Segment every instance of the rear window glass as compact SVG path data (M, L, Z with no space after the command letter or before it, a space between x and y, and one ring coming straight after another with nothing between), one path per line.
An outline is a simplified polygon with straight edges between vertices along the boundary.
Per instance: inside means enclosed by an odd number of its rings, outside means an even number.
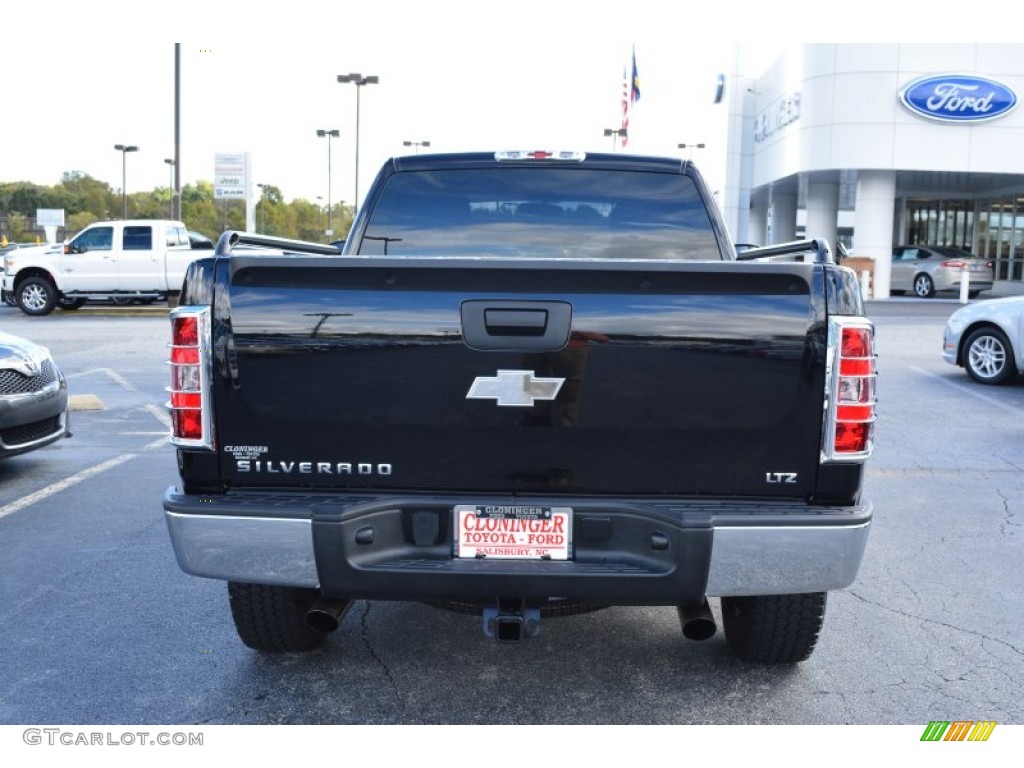
M152 250L152 227L148 226L125 226L123 233L123 246L124 250Z
M509 168L394 173L388 180L371 215L357 253L365 255L446 255L453 256L606 259L659 259L722 260L712 225L692 178L683 175L634 171L567 168Z

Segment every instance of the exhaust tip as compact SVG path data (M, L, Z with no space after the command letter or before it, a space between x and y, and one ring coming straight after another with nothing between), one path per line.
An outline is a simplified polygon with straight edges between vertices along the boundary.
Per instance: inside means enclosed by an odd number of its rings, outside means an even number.
M326 598L320 597L311 607L305 615L307 626L316 631L324 633L331 633L338 629L344 616L351 604L350 600Z
M713 620L705 619L694 619L683 625L683 634L687 639L697 641L703 641L709 639L714 636L717 630L716 624Z
M701 604L687 604L677 606L682 631L685 638L694 641L704 641L714 636L717 631L717 627L706 598Z

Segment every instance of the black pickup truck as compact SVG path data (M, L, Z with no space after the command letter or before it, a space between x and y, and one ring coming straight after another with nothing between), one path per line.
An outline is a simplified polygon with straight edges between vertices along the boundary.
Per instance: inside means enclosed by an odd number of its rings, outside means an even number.
M813 240L737 253L705 184L692 163L676 159L564 152L497 152L392 158L380 172L340 252L332 247L225 232L213 256L192 264L172 319L170 407L181 482L164 495L165 517L180 567L188 573L227 581L232 615L242 642L259 651L301 651L318 647L357 599L413 600L481 614L485 634L506 642L537 635L543 617L618 605L676 606L686 638L707 639L717 631L709 597L720 598L726 641L741 660L789 664L809 657L822 627L827 591L848 587L857 575L873 511L860 493L875 422L875 350L855 274L835 264L826 243Z

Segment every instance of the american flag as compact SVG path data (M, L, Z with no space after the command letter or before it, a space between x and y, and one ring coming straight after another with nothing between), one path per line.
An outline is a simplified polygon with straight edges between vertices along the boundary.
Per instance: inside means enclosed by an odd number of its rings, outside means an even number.
M626 146L628 137L628 131L630 104L630 89L626 70L624 66L623 71L622 109L622 121L619 136L622 148Z
M632 69L631 78L627 77L627 72L624 67L623 72L622 113L622 121L620 134L621 146L626 147L628 140L628 129L630 113L634 104L640 99L639 79L634 48L632 52Z
M631 105L639 100L641 95L640 91L638 71L637 69L635 53L635 48L632 53L632 74L630 98Z

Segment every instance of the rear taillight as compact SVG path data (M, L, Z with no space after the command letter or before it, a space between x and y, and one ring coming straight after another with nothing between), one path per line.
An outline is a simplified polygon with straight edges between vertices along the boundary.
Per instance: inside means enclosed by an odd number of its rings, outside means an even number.
M823 461L858 461L866 459L873 449L873 434L876 415L876 358L873 326L868 320L832 320L829 332L829 359L827 383L827 401L824 431Z
M940 263L941 267L957 269L963 269L968 267L968 263L963 260L947 260Z
M212 430L212 419L209 390L211 365L210 358L210 335L209 307L177 307L171 312L172 338L170 349L171 384L168 390L170 398L168 405L171 414L172 428L171 443L181 447L213 449L215 445Z

